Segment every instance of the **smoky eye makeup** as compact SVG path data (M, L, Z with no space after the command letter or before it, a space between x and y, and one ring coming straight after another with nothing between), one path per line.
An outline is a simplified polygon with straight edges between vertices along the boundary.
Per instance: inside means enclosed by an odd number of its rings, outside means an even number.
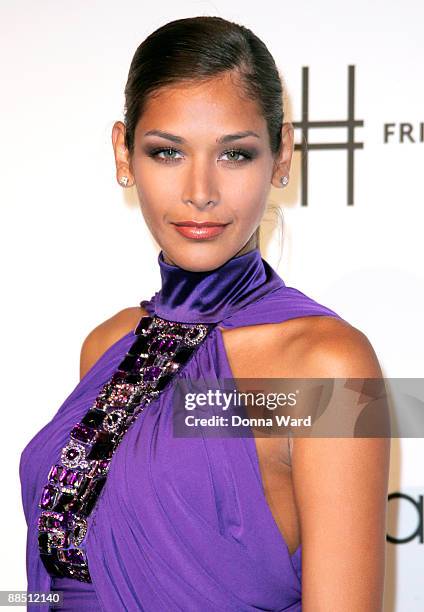
M225 148L219 153L218 158L224 157L228 158L221 160L225 163L239 165L253 160L260 154L256 147L251 147L232 146ZM174 146L158 146L148 144L143 147L144 153L149 157L158 161L167 163L177 162L184 157L184 153Z

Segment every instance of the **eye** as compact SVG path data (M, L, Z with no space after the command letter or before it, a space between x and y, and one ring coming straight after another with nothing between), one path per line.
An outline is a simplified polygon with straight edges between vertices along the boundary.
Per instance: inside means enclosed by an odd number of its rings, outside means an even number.
M167 147L165 148L161 148L155 149L149 152L149 155L154 158L156 158L166 163L172 162L178 158L171 156L165 155L163 158L158 155L162 153L169 154L167 153L171 154L178 153L180 152L171 147Z
M162 162L167 163L174 163L183 157L176 157L176 155L181 155L181 152L172 147L159 147L148 152L149 156ZM239 165L247 162L253 159L254 155L244 150L238 149L233 149L225 151L222 155L228 156L228 160L222 160L234 165ZM244 159L239 159L241 157Z
M236 164L243 163L251 159L252 159L252 155L246 151L244 151L240 149L234 149L224 152L223 155L231 156L230 157L229 161ZM239 159L234 159L234 156L242 156L245 158L241 160Z

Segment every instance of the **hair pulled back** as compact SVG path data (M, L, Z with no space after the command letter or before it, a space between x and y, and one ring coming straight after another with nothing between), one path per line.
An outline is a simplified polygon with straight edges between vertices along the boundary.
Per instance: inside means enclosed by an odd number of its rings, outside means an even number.
M235 71L245 96L257 103L266 121L272 154L277 156L281 145L281 128L284 120L283 99L283 88L274 59L263 42L248 28L217 16L199 16L171 21L150 34L138 47L131 62L125 90L125 107L124 120L126 128L125 145L132 156L134 148L134 132L149 99L163 87L188 82L192 83L205 81L231 71Z

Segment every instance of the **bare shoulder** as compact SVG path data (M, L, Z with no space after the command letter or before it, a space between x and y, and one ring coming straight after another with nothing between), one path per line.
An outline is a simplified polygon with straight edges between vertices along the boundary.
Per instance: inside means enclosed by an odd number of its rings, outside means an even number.
M299 377L307 376L312 377L341 377L376 378L382 376L380 365L372 344L364 333L344 320L329 316L310 316L292 320L288 334L282 334L283 344L282 348L286 351L288 341L295 362Z
M119 311L111 317L101 323L92 330L85 339L82 345L80 357L80 379L84 376L105 352L116 342L135 328L141 317L148 314L146 310L139 306L137 307L129 307Z
M293 486L302 534L302 580L305 587L302 602L305 609L336 610L382 610L384 579L386 535L386 517L390 452L390 438L329 437L293 437L292 468ZM378 378L382 376L377 357L370 342L364 333L344 321L330 317L309 317L296 328L297 343L296 358L303 361L299 369L301 377L345 378Z

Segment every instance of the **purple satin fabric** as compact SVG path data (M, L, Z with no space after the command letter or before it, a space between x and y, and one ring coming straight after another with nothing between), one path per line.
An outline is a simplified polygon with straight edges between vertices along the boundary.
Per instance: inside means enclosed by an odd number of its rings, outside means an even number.
M50 421L27 445L21 454L20 471L23 506L28 527L27 550L28 591L65 590L65 612L84 611L206 612L301 611L301 546L291 555L271 513L264 494L254 439L250 437L221 438L211 437L178 438L173 435L172 384L142 413L126 434L113 457L106 484L88 520L88 530L85 542L92 584L49 577L39 557L37 539L38 502L51 465L57 460L73 426L89 409L103 385L112 375L134 340L134 332L130 331L107 350L81 380ZM338 314L285 283L255 248L210 272L192 272L164 263L162 251L158 257L162 283L160 291L140 304L151 314L156 313L166 319L185 322L218 322L222 329L281 322L298 317L322 315L341 318ZM232 376L220 329L216 326L179 374L180 378L219 382ZM28 605L30 611L46 611L46 606Z
M164 319L190 323L200 322L205 323L219 322L229 317L242 309L253 301L258 301L284 285L282 280L261 256L259 250L255 249L243 255L230 259L223 265L213 270L204 272L192 272L164 262L162 250L159 254L158 261L161 277L161 288L150 301L145 301L141 304L148 304L153 300L155 312Z

